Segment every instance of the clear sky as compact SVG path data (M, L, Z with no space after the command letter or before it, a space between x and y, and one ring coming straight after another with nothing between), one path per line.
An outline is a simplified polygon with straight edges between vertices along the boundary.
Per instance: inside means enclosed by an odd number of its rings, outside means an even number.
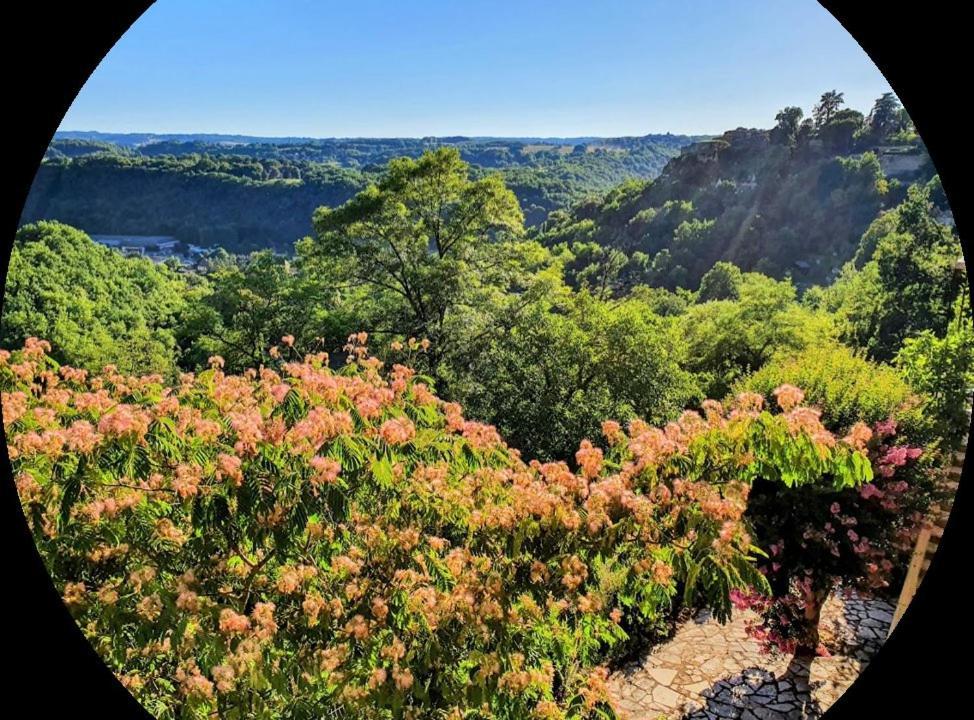
M456 135L535 136L640 135L652 132L715 134L737 126L770 127L777 109L798 104L808 112L823 90L843 90L848 105L864 111L889 87L875 65L833 17L813 0L196 0L159 0L112 49L87 83L61 124L61 130L176 133L211 132L274 136L350 137Z

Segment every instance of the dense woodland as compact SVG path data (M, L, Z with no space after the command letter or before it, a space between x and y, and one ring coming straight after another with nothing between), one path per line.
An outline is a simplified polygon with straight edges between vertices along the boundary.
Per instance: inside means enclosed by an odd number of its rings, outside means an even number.
M365 717L415 717L588 718L609 716L601 664L662 633L681 606L710 606L719 617L760 595L767 640L788 651L818 649L817 611L837 581L888 593L895 585L940 467L964 433L974 362L968 282L943 190L909 119L890 94L865 114L844 108L841 92L824 93L806 120L799 108L783 109L771 130L738 130L683 148L653 180L605 162L617 150L542 151L536 165L505 160L504 144L451 142L420 151L389 146L351 162L328 142L233 145L223 153L210 141L185 154L79 139L58 140L40 171L25 221L14 245L2 316L4 418L33 530L92 640L160 717L308 716L324 701ZM280 212L294 247L216 253L202 272L125 257L95 244L85 232L179 232L238 233L225 251L257 246ZM155 644L167 628L186 641L133 659L111 627L120 618ZM540 191L548 205L524 197L535 173L553 184ZM103 548L138 537L131 562ZM144 475L146 499L116 488ZM74 477L112 478L83 492ZM534 205L547 208L542 223L525 220ZM647 149L637 140L627 163ZM120 599L122 583L139 586Z
M561 139L534 142L527 140L445 138L235 142L156 139L136 145L146 137L106 136L114 140L56 137L49 148L23 212L23 222L54 218L95 234L171 234L184 242L242 252L268 248L288 253L295 241L310 231L309 217L317 206L342 204L380 174L387 161L400 156L416 157L436 147L455 147L477 176L498 170L519 199L528 224L538 224L551 212L593 194L601 193L629 178L654 178L671 158L696 137L652 135L638 138L584 139L572 145Z

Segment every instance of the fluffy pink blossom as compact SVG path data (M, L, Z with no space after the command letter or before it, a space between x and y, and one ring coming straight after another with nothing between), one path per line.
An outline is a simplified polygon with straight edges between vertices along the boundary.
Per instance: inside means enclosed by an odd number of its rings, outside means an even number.
M379 430L379 434L385 442L391 445L399 445L410 441L415 435L415 428L412 422L405 417L391 419L384 422Z
M773 393L779 406L783 411L789 412L804 401L804 392L795 386L787 384L783 384L774 390Z

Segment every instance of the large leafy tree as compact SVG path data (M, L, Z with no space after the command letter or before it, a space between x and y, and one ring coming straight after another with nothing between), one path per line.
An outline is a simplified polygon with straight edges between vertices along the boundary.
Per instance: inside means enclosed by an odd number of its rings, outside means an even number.
M524 219L516 198L497 174L471 180L469 167L454 148L441 148L417 159L403 158L392 160L382 178L338 208L320 207L314 214L317 247L323 254L335 256L345 261L343 271L349 280L383 295L389 302L390 331L428 338L432 344L430 356L437 365L449 343L445 330L451 316L471 286L502 263L502 241L522 235Z
M696 294L696 301L700 303L715 300L737 300L740 296L740 289L743 282L743 275L740 269L732 263L722 261L717 263L702 277L699 289Z
M778 112L775 117L776 125L771 132L771 140L777 144L788 145L794 144L797 138L799 127L804 114L801 108L794 106L789 106Z
M877 99L867 119L868 124L877 139L883 139L892 134L905 129L907 118L904 113L902 105L893 92L887 92Z
M601 421L608 417L624 420L639 416L658 423L675 418L688 403L700 398L693 377L679 366L683 353L673 322L655 315L647 302L633 298L617 301L600 300L586 290L576 293L554 286L546 296L528 306L510 326L483 338L466 361L453 363L456 375L450 383L454 396L467 406L471 415L497 425L514 446L539 459L569 459L581 438L597 439Z

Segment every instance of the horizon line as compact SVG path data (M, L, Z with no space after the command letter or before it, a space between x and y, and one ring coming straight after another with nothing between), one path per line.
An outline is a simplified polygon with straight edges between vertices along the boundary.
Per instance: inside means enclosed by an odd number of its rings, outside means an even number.
M254 134L241 132L128 130L121 131L88 129L84 130L72 129L58 129L52 137L52 141L60 134L71 133L80 134L172 136L189 135L219 137L237 137L275 140L279 139L294 140L417 140L450 138L516 140L523 139L551 140L602 139L636 139L657 136L666 136L692 138L713 137L729 131L711 132L676 132L670 131L615 135L611 134L559 134L543 135L538 134L506 135L451 133L443 134L409 135L300 135L289 134L273 135ZM748 129L767 130L767 128L746 128ZM740 125L737 129L745 127Z

